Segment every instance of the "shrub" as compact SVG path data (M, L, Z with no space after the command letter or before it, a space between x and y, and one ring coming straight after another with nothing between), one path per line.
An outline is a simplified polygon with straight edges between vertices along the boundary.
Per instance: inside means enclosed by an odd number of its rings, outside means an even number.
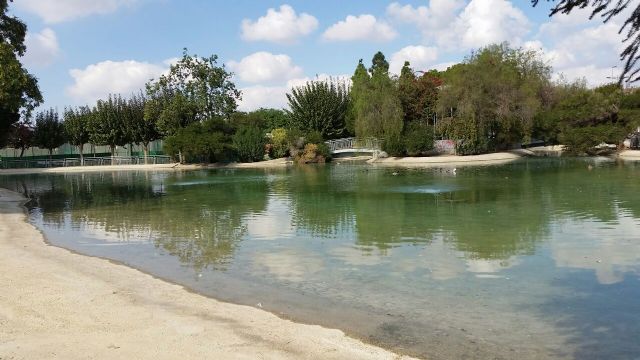
M406 151L409 156L417 156L433 149L434 145L433 131L432 127L416 123L410 125L406 131L405 138Z
M210 162L223 161L228 158L228 139L222 131L208 131L201 123L194 123L186 127L177 130L175 134L166 138L164 142L164 152L173 156L181 152L186 162Z
M402 137L398 135L399 136L391 136L387 138L383 141L382 148L387 153L392 156L404 156L406 147L405 143Z
M265 137L261 129L254 126L241 126L233 136L233 144L237 152L240 161L246 162L250 162L262 160L265 150L265 143L266 145Z
M324 142L324 140L322 134L318 131L311 131L306 133L304 137L305 143L318 144L320 144Z
M274 158L280 158L285 157L287 153L289 148L288 135L287 130L283 128L277 128L271 131L271 152Z
M326 159L321 153L320 147L316 144L309 143L304 146L304 150L296 156L296 162L303 164L312 163L324 163Z
M626 134L626 129L610 124L603 125L571 128L566 129L561 135L562 143L567 146L567 150L569 154L579 155L584 154L593 155L597 153L595 147L602 143L618 144L623 139Z

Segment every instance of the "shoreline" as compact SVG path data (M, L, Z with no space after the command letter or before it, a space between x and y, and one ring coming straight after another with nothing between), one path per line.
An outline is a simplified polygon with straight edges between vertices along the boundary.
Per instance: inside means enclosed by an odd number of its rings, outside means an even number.
M392 157L380 159L373 159L367 162L372 165L393 166L424 167L459 166L471 166L494 165L504 164L519 160L527 156L532 156L524 150L494 153L477 155L467 155L463 156L455 155L451 155L424 157Z
M44 174L56 174L71 173L94 172L117 171L173 171L196 170L226 168L232 169L239 168L266 169L281 168L285 168L293 164L292 162L282 159L269 160L251 163L207 164L181 164L177 163L165 164L150 164L128 165L112 165L90 166L57 167L47 168L5 169L0 169L0 175Z
M0 358L151 358L256 358L261 357L280 359L320 358L335 359L411 359L349 337L339 330L291 322L259 308L222 302L190 291L183 287L154 277L132 268L99 258L82 255L46 243L43 234L27 221L23 204L25 200L22 195L0 188L0 286L3 290L0 299Z

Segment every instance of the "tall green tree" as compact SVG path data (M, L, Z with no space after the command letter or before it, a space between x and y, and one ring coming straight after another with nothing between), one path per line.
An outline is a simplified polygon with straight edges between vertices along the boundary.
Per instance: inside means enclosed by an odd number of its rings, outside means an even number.
M227 118L237 109L237 102L242 95L231 80L233 74L229 72L222 66L217 65L218 56L203 57L191 56L185 48L182 57L176 64L171 65L169 73L147 83L146 88L148 99L145 109L145 115L149 121L153 120L157 121L159 131L165 135L170 135L189 124L218 116Z
M51 159L53 150L54 149L64 144L66 140L65 135L64 126L60 120L58 113L55 109L51 108L51 109L39 112L36 116L35 119L34 144L38 147L49 150L49 156Z
M129 141L135 144L141 144L143 148L145 163L148 163L149 147L150 143L163 137L159 132L157 122L151 117L145 116L146 100L145 96L141 93L132 95L126 102L125 107L125 119L124 119Z
M261 108L252 112L264 119L266 129L269 131L279 128L288 128L290 124L289 122L289 118L284 110L280 109L266 108Z
M66 108L64 112L64 120L63 124L67 140L70 144L78 148L80 156L80 162L83 167L84 163L84 145L90 141L90 133L89 129L92 113L91 109L87 106L82 106L77 108Z
M346 118L349 107L349 91L344 83L332 80L327 81L311 81L302 86L294 88L287 95L290 110L287 112L290 118L292 128L293 127L307 132L312 131L319 131L324 139L331 139L343 137L347 133L346 124Z
M439 93L438 107L443 114L453 114L453 118L447 120L448 126L445 131L449 137L460 141L459 153L480 153L508 148L530 139L535 115L543 105L544 99L542 95L549 84L551 69L541 58L538 52L511 48L507 43L497 45L491 45L471 54L464 63L450 68L444 75L446 84Z
M416 80L416 76L408 61L405 61L400 73L398 80L398 96L402 106L405 123L413 122L420 118L420 114L416 110L416 103L418 98L418 94Z
M115 156L115 150L116 146L124 146L130 142L128 136L125 120L125 111L126 101L119 95L109 95L108 100L99 100L93 110L93 116L90 117L89 127L90 141L96 145L108 145L110 148L111 157ZM112 163L115 161L112 159Z
M24 55L26 48L24 41L27 28L25 24L17 18L7 15L8 5L8 0L0 0L0 128L0 147L5 145L12 126L20 120L21 115L28 119L32 110L42 102L42 96L38 87L37 79L24 68L18 58Z
M361 102L366 100L366 94L370 86L370 77L362 59L360 59L352 77L351 76L352 83L349 95L350 95L349 109L348 110L346 120L346 127L349 134L356 134L355 127L357 113L357 109L361 108L362 106Z
M20 121L12 126L12 128L9 139L9 145L15 149L20 149L21 151L19 156L23 157L25 151L33 145L34 131L33 127L31 123L27 121Z
M361 74L361 63L359 63L354 76L354 88L356 88L355 79L359 82L353 110L355 121L355 132L357 137L376 137L388 141L395 141L400 137L403 129L403 111L396 87L389 76L389 65L382 53L378 52L373 56L371 68L369 70L370 75L368 79Z

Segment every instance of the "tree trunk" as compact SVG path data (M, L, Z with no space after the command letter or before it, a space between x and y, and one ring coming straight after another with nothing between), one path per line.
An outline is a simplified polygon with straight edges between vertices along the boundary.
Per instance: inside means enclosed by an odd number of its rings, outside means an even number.
M182 154L181 149L178 153L179 159L179 163L182 164L184 163L183 155Z
M147 142L148 143L143 143L144 159L144 163L147 164L148 164L149 147L149 143Z
M52 150L54 149L48 149L49 151L49 167L51 166L52 158Z
M80 160L80 165L83 166L85 166L84 165L83 148L84 144L81 144L77 147L79 148Z
M21 152L19 157L22 158L25 150L24 146L22 149L21 147Z
M110 145L111 157L111 165L114 165L115 163L114 155L115 153L115 145Z

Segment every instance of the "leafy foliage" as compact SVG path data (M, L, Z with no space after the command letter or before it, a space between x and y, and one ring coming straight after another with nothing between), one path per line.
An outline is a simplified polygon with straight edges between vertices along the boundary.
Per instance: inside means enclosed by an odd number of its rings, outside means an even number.
M438 89L443 83L438 71L423 72L421 76L417 76L411 68L409 62L405 62L398 80L398 94L403 110L405 125L414 122L420 122L427 125L433 118L436 112L436 107L438 96Z
M35 120L36 122L34 134L34 144L43 149L48 149L51 155L54 149L64 144L66 140L65 135L64 127L62 123L59 119L59 115L55 109L50 109L37 113Z
M248 162L252 162L262 160L265 153L266 138L263 132L260 128L253 126L241 126L233 136L233 144L241 161Z
M109 145L113 156L116 146L125 146L129 141L125 121L126 101L119 95L109 95L108 100L99 100L93 110L93 116L90 117L89 128L90 140L93 144L100 145Z
M357 137L374 137L385 139L400 136L403 129L403 114L402 105L397 90L388 74L389 66L382 53L378 52L374 56L369 74L363 72L364 66L360 61L352 78L354 94L352 98L354 103L353 110L355 133Z
M174 135L168 136L164 142L164 152L170 155L174 156L180 152L188 162L210 162L225 161L231 159L231 141L230 136L231 130L221 118L213 118L200 122L195 122L183 128L178 129Z
M19 61L19 57L23 55L26 50L24 42L27 26L17 18L7 15L8 5L8 0L0 0L0 119L0 147L4 146L13 124L19 121L21 114L26 120L30 117L32 110L42 102L42 96L38 87L37 79L26 70Z
M543 61L537 52L511 48L506 44L488 46L474 53L461 64L450 68L443 76L446 84L440 92L438 102L439 113L448 113L453 109L453 116L457 119L448 121L450 132L444 135L464 142L465 153L479 153L507 148L529 138L532 132L534 116L543 105L545 100L543 94L549 85L550 67Z
M261 108L251 113L257 114L256 115L263 119L265 129L268 131L279 128L288 128L290 125L290 120L287 114L284 110L278 109L273 109Z
M78 147L82 164L84 164L84 160L83 149L84 145L90 141L89 125L91 121L92 113L91 109L86 106L75 108L69 108L64 110L64 120L63 124L67 140L70 144Z
M416 156L421 155L433 149L434 143L433 128L422 123L417 122L411 123L405 131L405 139L406 153L410 156Z
M33 145L34 139L34 130L30 123L22 121L13 125L10 135L9 139L9 143L13 148L21 150L20 157L24 156L24 151Z
M349 97L348 90L345 84L331 80L327 81L310 81L306 85L294 88L291 91L287 96L290 109L287 113L290 119L290 126L306 131L314 130L320 132L325 139L330 139L342 137L346 134L346 116L349 105Z
M232 74L222 66L217 66L217 56L203 57L191 56L185 48L182 59L170 67L169 73L146 85L148 104L145 108L145 115L149 121L153 119L157 120L158 128L165 135L173 134L179 129L195 122L216 117L229 117L237 108L237 101L242 95L231 80Z
M149 151L149 144L154 141L160 139L162 136L158 128L156 120L145 115L146 99L144 95L141 93L137 95L134 95L126 101L124 114L125 118L124 120L127 134L128 142L138 144L142 144L146 162Z
M284 157L287 153L290 145L288 141L288 137L287 130L283 128L276 128L271 131L271 148L273 157L280 158Z

